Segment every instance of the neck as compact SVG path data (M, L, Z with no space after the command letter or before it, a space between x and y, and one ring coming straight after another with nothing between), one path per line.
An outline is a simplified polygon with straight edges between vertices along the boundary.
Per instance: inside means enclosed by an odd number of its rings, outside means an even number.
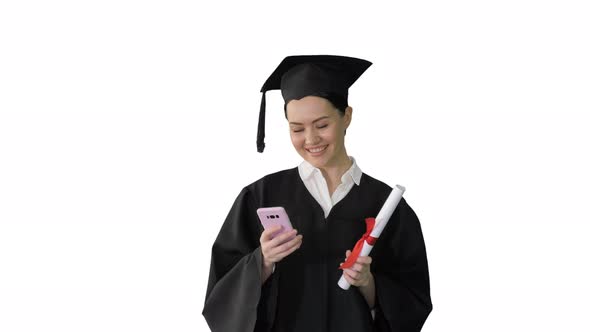
M323 173L322 174L328 183L328 187L334 189L340 184L342 175L352 166L352 161L346 153L343 153L342 157L338 158L338 162L333 165L327 165L319 170ZM329 191L332 192L332 190Z

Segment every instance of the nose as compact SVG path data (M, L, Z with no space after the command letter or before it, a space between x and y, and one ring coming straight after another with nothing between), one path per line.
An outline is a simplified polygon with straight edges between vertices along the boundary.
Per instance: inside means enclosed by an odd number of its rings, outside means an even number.
M311 129L306 131L305 142L306 145L311 145L309 146L317 145L320 141L321 140L315 129Z

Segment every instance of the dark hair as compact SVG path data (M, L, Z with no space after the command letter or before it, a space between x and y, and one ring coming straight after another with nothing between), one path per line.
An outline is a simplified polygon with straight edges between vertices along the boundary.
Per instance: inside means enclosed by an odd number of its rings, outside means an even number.
M336 94L326 93L321 93L319 94L313 94L313 96L315 96L323 98L328 100L336 109L342 118L343 115L344 116L346 108L348 107L347 98L346 96L341 96ZM287 112L286 114L287 106L287 105L290 100L284 103L284 110L285 118L287 118Z

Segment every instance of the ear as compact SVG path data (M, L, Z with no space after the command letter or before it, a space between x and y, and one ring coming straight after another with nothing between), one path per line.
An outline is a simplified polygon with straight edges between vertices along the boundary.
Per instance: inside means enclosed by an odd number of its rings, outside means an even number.
M346 130L348 128L351 122L352 118L352 111L353 111L352 107L348 106L345 110L344 116L344 120L345 128Z

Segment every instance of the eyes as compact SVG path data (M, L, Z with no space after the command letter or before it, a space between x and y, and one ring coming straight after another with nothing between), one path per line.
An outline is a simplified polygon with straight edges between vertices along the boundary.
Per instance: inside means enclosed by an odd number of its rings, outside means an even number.
M293 129L292 127L292 132L296 133L300 133L304 131L304 128L302 127L294 127ZM328 126L327 122L326 124L320 124L316 125L316 128L319 129L324 129L328 127Z

